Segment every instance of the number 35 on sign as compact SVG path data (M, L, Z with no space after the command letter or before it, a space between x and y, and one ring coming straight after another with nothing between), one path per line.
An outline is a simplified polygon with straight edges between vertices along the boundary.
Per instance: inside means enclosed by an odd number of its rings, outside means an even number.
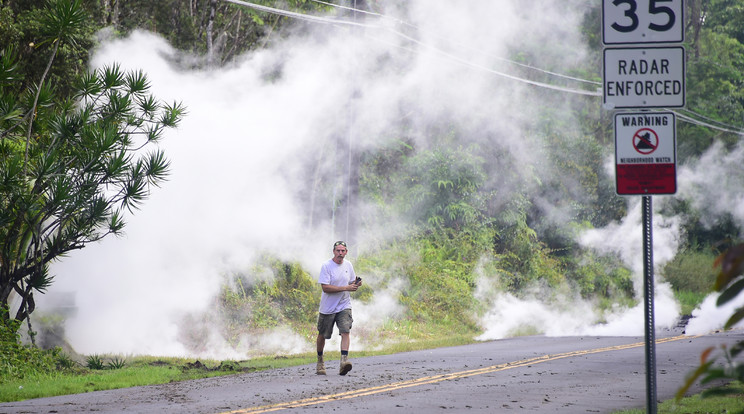
M684 40L683 0L603 0L603 41L605 45L620 44L679 43Z

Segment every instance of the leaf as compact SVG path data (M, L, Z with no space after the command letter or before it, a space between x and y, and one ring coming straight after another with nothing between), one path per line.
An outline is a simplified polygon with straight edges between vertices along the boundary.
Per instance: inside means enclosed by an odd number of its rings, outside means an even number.
M718 298L716 303L718 307L723 306L724 304L737 297L742 290L744 290L744 278L738 280L732 284L721 293Z
M95 73L91 72L84 74L77 80L76 85L77 90L76 98L91 98L101 93L102 89L102 85L98 77Z
M19 70L17 54L14 51L12 46L0 54L0 86L10 85L18 81L24 79Z
M169 173L170 162L165 158L165 154L161 151L157 151L150 154L146 162L145 173L148 178L150 184L158 186L161 181L165 180Z
M744 318L744 308L738 308L734 314L730 317L724 326L724 329L729 329L734 326Z
M714 349L714 347L710 347L706 349L701 353L701 365L706 363L706 361Z
M48 37L45 41L59 41L64 43L68 43L75 47L78 47L78 42L84 35L82 28L87 18L87 16L79 0L55 0L50 2L49 6L41 22L42 26Z
M119 64L112 65L108 65L99 71L100 80L102 85L105 89L111 89L119 87L124 84L124 75L121 70Z
M726 287L729 283L744 272L744 243L732 247L722 254L718 256L714 262L714 267L720 267L721 269L714 286L715 290L720 291Z
M141 94L148 90L150 86L148 81L143 71L141 70L135 72L131 72L127 74L126 81L126 86L129 93L136 94Z

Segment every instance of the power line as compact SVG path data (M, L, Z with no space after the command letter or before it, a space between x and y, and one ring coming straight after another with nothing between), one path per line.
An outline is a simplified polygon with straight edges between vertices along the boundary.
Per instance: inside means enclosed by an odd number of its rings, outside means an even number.
M239 0L222 0L227 2L255 9L260 11L292 18L318 23L347 25L367 27L372 27L369 25L340 19L336 19L310 15L301 13L293 12L287 10L279 9Z
M411 42L427 48L440 54L463 65L478 69L512 80L528 84L539 87L570 93L588 96L602 96L601 92L568 88L522 78L517 76L511 75L479 65L458 57L406 35L396 30L387 27L356 22L340 19L334 19L315 16L283 10L239 0L222 0L232 3L252 8L258 10L266 12L313 22L327 24L336 24L349 25L374 29L383 29Z
M458 57L432 46L419 41L411 37L392 29L386 29L389 31L399 36L412 42L432 50L448 58L458 62L464 65L489 72L493 74L524 83L544 88L565 92L589 96L602 96L602 93L598 91L590 91L568 88L530 80L511 75L485 67Z
M707 127L724 132L737 134L741 135L744 131L741 128L719 121L713 119L689 109L684 108L680 109L719 125L715 125L697 120L689 116L673 111L684 122ZM504 58L487 54L487 55L499 60L522 67L565 79L596 85L601 85L603 83L586 79L571 76L546 70ZM348 10L380 17L394 21L412 28L418 31L426 33L419 27L396 18L381 14L339 5L318 0L309 0L322 4ZM474 51L482 52L468 45L434 34L433 35L437 37L451 42L456 46ZM411 40L422 45L424 44L409 38ZM447 56L459 60L461 60L453 56ZM491 70L487 68L481 68L489 71ZM411 49L404 48L410 51Z
M222 0L235 4L278 15L316 23L339 25L345 25L384 30L408 41L429 49L447 58L466 66L491 73L505 78L539 87L570 93L588 96L602 96L602 92L568 88L522 78L492 69L456 56L429 44L420 41L388 27L335 18L331 18L316 16L279 9L239 0ZM744 135L744 130L735 126L718 121L712 119L688 109L682 109L699 117L724 126L714 125L710 123L701 121L677 111L672 111L684 122L706 127L723 132ZM601 85L600 82L580 78L549 71L529 65L503 58L492 56L499 60L554 76L595 85ZM405 25L419 31L423 31L416 26L401 20L381 14L326 2L319 0L310 0L317 3L383 18ZM471 46L452 41L455 45L472 50L479 51Z
M693 118L680 113L677 111L670 111L674 113L684 122L706 127L723 132L735 134L740 135L744 135L744 130L741 129L737 130L729 129L710 124L702 121L697 120Z
M320 4L321 4L338 8L352 11L365 14L372 15L379 17L389 18L389 17L381 14L368 11L354 8L353 7L345 6L340 5L322 1L318 0L309 0Z
M430 32L425 31L419 27L399 19L378 13L370 12L359 9L355 9L347 6L338 5L318 0L309 0L317 3L352 11L381 17L412 28L420 32L432 35L436 37L450 42L459 47L482 53L483 52L468 45ZM574 81L596 85L601 85L601 82L584 79L550 71L512 60L490 54L485 55L511 64L547 74L553 76Z
M680 109L691 113L695 115L696 116L711 122L718 125L723 128L740 129L742 129L733 125L728 124L724 122L716 120L693 111L685 108Z

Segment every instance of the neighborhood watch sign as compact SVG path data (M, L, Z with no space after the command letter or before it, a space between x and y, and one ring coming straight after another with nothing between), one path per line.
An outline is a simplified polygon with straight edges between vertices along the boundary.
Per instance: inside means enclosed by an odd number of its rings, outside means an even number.
M615 115L616 165L616 187L618 195L637 195L674 194L677 188L676 177L676 122L674 113L668 112L641 112L639 113L619 113Z

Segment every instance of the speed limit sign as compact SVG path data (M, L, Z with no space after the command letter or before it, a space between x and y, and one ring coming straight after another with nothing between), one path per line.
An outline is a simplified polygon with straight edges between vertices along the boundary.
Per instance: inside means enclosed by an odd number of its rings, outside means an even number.
M603 41L604 45L617 44L664 43L681 43L684 39L683 0L603 0Z

